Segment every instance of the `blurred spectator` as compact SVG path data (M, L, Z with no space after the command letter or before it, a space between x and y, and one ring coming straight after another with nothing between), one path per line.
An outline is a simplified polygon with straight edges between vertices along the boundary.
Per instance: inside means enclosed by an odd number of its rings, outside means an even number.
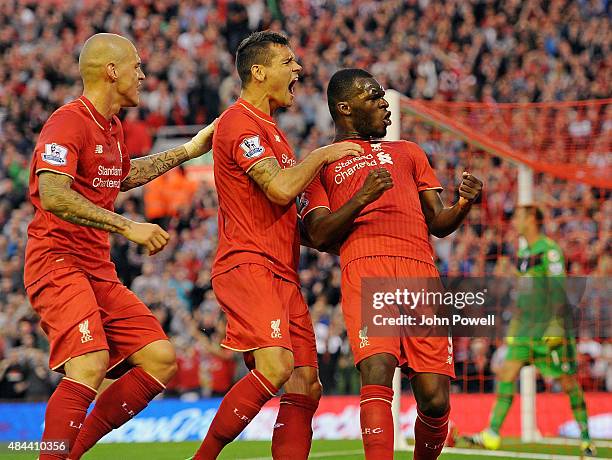
M151 129L144 120L143 121L140 117L139 111L135 109L126 110L126 115L122 123L124 131L126 148L131 157L138 157L148 155L152 146L152 137L150 131Z
M28 368L23 356L20 356L20 349L11 349L6 358L0 362L0 399L25 399L26 394L28 387Z
M478 2L391 0L268 2L256 0L181 2L177 0L112 2L46 2L7 0L0 5L0 398L43 399L57 381L57 373L44 372L47 344L27 302L23 287L23 250L32 209L26 198L29 159L42 124L57 107L81 94L77 60L82 42L100 30L128 35L139 49L147 77L142 88L140 108L125 112L124 128L130 156L148 154L157 129L166 124L201 124L211 121L238 97L240 87L232 56L241 40L255 29L269 28L287 33L303 69L295 105L277 116L298 156L331 141L333 134L325 96L326 83L335 70L353 65L370 69L386 87L393 87L408 96L439 102L486 102L489 113L473 111L466 122L501 136L515 148L526 149L544 162L566 161L583 146L585 158L575 160L602 169L611 164L612 105L600 113L591 109L556 110L539 124L521 119L520 112L508 112L514 131L493 122L501 102L532 102L606 98L612 93L610 79L611 29L607 2L540 1ZM217 200L213 187L191 181L181 169L146 186L143 196L131 193L119 198L117 210L132 219L159 222L172 234L171 244L151 259L119 235L112 235L113 255L120 276L150 308L176 343L182 368L174 391L221 395L230 387L238 367L233 352L218 347L225 325L209 281L217 234ZM463 228L447 238L433 241L441 274L490 275L501 258L512 264L517 236L507 223L516 202L516 168L508 162L470 150L454 134L437 133L404 114L401 125L404 137L422 145L445 189L443 197L448 203L456 198L455 186L465 166L483 173L485 188L481 205L473 210ZM562 244L571 273L610 277L612 206L608 193L537 173L535 194L544 203L546 232ZM340 272L336 257L303 248L300 260L301 288L312 309L325 392L359 393L359 378L350 355L340 312ZM491 358L492 345L483 340L455 339L455 355L458 379L453 384L459 391L491 391L495 365L503 347ZM612 345L584 338L601 346L597 354L583 352L581 369L593 388L612 390ZM583 299L587 331L612 318L602 290L593 288Z

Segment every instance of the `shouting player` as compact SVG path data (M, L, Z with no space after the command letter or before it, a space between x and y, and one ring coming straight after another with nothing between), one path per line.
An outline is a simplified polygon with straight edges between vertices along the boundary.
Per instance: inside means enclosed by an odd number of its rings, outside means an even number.
M317 353L311 319L300 291L297 270L300 240L297 219L296 199L324 165L348 155L357 155L363 150L359 145L347 142L321 148L310 153L298 164L285 136L271 116L276 109L293 105L295 87L301 68L283 35L267 31L254 33L240 44L236 56L236 66L242 82L241 98L222 114L216 127L213 143L215 181L219 199L219 244L212 275L213 288L228 321L223 347L245 353L245 361L252 370L230 390L223 400L195 459L212 459L244 429L265 403L285 385L272 440L272 454L275 459L306 459L310 450L312 431L311 423L321 392L317 369Z
M564 392L568 395L572 411L580 429L582 454L586 456L596 456L596 449L590 438L588 426L588 418L583 391L575 375L577 370L576 361L577 354L575 336L565 325L563 310L566 305L564 257L560 246L542 232L543 214L537 206L521 206L516 209L512 222L516 230L527 241L527 246L519 250L517 276L530 282L521 284L517 302L517 315L512 319L506 340L508 347L504 362L497 376L497 395L488 428L467 440L488 449L498 449L501 444L500 429L510 409L516 390L516 381L522 367L534 363L541 374L558 380Z
M435 278L439 276L434 263L429 234L441 237L448 235L459 226L482 189L482 181L465 172L459 190L460 199L453 207L444 207L439 194L441 187L432 170L424 153L417 145L407 141L381 142L391 121L384 90L371 74L361 69L343 69L334 74L327 89L328 105L336 127L335 142L351 140L362 146L365 153L360 157L341 161L324 168L304 193L301 213L309 236L316 247L324 249L340 246L342 307L351 346L362 379L361 400L361 427L365 452L367 460L384 460L393 458L392 378L398 365L409 373L417 404L418 415L415 427L415 459L437 459L446 438L449 412L449 383L454 374L452 358L452 343L448 337L369 337L361 319L361 278L372 277L391 279L414 277Z
M144 247L152 254L163 250L170 235L157 225L132 221L113 212L113 203L119 192L142 185L187 160L211 150L213 126L208 126L186 144L171 150L131 161L125 146L121 123L116 115L122 107L133 107L139 103L139 88L144 77L139 56L131 41L115 34L96 34L84 44L78 61L84 87L83 95L54 112L44 126L33 154L30 179L30 196L36 213L29 226L24 279L31 305L41 317L41 325L50 340L50 368L66 374L47 403L43 441L53 447L52 441L64 441L64 448L41 452L40 460L63 458L78 458L108 432L124 423L145 407L174 375L176 367L174 350L158 322L145 305L120 282L110 258L109 232L115 232ZM106 374L117 379L98 399L92 412L85 418L86 412Z

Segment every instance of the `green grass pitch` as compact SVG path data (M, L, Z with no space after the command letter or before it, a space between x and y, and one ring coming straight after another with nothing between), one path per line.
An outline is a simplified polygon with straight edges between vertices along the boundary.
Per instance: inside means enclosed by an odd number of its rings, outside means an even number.
M193 454L199 444L195 442L182 442L178 443L145 443L123 444L100 444L82 458L85 460L184 460ZM575 446L549 446L545 444L522 444L517 440L507 439L499 451L491 453L478 449L467 449L459 444L459 449L446 451L440 456L440 460L461 460L485 458L494 458L500 460L513 460L524 458L538 460L579 458L579 449ZM361 441L314 441L310 458L341 459L364 459ZM241 459L261 460L270 458L270 443L265 441L237 441L226 447L219 458L220 460ZM36 453L13 453L8 451L5 444L0 449L0 460L36 458ZM599 448L598 458L612 458L612 448ZM412 452L397 452L395 457L399 459L412 459Z
M193 454L200 444L193 442L181 443L157 443L103 444L97 446L89 453L84 456L82 460L184 460ZM505 440L500 452L489 455L486 451L475 449L468 452L446 452L441 455L440 460L461 460L494 458L498 460L516 460L520 458L544 459L567 458L558 456L572 456L578 459L579 451L576 446L548 446L544 444L533 444L527 445L521 444L516 440ZM364 459L361 441L314 441L310 459ZM270 443L265 441L239 441L226 446L219 460L248 459L256 460L270 459ZM20 460L37 458L35 453L10 453L4 444L0 449L0 460ZM612 448L599 448L598 458L612 458ZM412 459L412 452L399 452L395 454L397 459ZM514 452L521 452L517 454L504 456L503 451Z

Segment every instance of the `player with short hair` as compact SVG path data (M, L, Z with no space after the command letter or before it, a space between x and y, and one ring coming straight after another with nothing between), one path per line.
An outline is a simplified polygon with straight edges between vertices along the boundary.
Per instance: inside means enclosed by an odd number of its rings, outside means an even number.
M66 441L71 459L77 459L108 432L124 423L145 407L164 387L176 371L175 353L157 320L140 300L120 282L110 256L109 232L119 233L154 254L166 246L170 235L155 224L134 222L114 212L113 204L118 193L144 184L185 161L211 150L213 125L199 132L190 142L162 153L131 160L125 146L122 126L116 115L122 107L135 107L139 101L139 89L144 76L139 55L133 44L125 38L115 34L97 34L87 40L80 53L79 67L84 87L83 95L56 110L44 125L34 151L30 177L30 197L36 212L28 228L24 279L27 293L34 309L41 316L41 325L50 340L50 368L66 374L47 403L43 441ZM91 414L85 419L86 412L106 374L118 379L100 395ZM40 460L67 458L69 452L41 451Z
M311 423L321 392L318 376L316 347L311 319L300 290L297 272L300 238L297 222L296 198L323 166L347 155L359 155L361 146L348 142L320 148L310 153L298 164L289 143L272 116L276 109L293 105L295 85L301 70L285 36L274 32L265 31L252 34L239 45L236 56L236 66L243 85L240 98L220 116L213 140L214 172L219 202L219 244L212 272L212 285L219 303L227 317L226 337L222 346L243 353L251 372L233 387L224 398L195 459L212 459L244 429L265 403L284 387L272 441L272 456L277 459L286 458L307 459L310 450L312 431Z
M394 434L391 404L393 396L392 381L397 365L409 373L417 404L418 417L415 426L415 459L436 459L446 440L449 411L449 381L454 375L451 337L374 337L362 326L361 309L361 285L363 277L394 279L416 277L437 279L439 275L434 263L429 234L442 237L452 233L467 215L473 202L480 193L483 182L465 172L459 190L460 200L451 207L444 207L439 195L441 187L424 153L416 144L406 141L386 142L379 140L386 135L390 115L384 89L370 73L360 69L343 69L333 75L327 89L328 105L336 127L335 142L350 140L362 146L365 152L362 156L334 163L324 168L303 194L301 214L309 236L316 247L323 249L339 246L342 275L342 307L351 347L362 379L361 400L361 427L366 458L370 460L393 459Z
M590 438L588 426L588 417L583 391L576 377L576 339L568 324L565 310L567 300L564 283L566 274L563 252L557 243L546 236L543 231L543 213L536 205L517 206L512 221L513 225L519 234L525 239L527 244L518 251L518 268L513 270L518 278L529 283L520 283L516 309L507 334L507 350L504 363L497 374L497 395L488 428L476 435L467 437L468 441L489 449L498 449L501 444L500 430L511 406L516 390L516 381L522 366L535 364L543 376L552 377L558 380L564 392L568 395L572 411L580 429L582 454L586 456L596 456L596 449ZM503 270L506 274L510 267Z

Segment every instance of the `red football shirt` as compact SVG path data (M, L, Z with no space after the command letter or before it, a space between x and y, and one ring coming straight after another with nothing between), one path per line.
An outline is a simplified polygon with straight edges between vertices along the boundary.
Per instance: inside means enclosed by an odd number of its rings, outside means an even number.
M257 163L268 158L276 158L283 168L294 166L297 161L287 140L272 118L243 99L239 100L222 114L216 126L213 138L214 176L219 201L218 222L218 248L212 271L212 277L225 272L242 263L253 263L265 266L283 278L298 283L297 268L299 253L299 234L297 228L297 208L294 202L284 206L273 204L256 183L246 173Z
M233 358L226 358L210 353L207 356L207 363L206 367L208 371L210 379L210 387L213 392L219 394L227 392L231 387L234 381L234 377L236 369L236 363Z
M418 145L407 141L387 142L377 142L357 141L364 148L364 154L359 157L342 159L323 168L320 173L304 192L301 199L301 213L302 219L311 211L319 207L325 207L333 212L346 203L362 186L371 169L385 167L390 173L394 182L394 187L385 193L376 201L366 206L354 222L352 230L340 250L340 256L342 268L355 259L368 256L403 256L433 264L433 252L429 239L429 233L421 207L419 196L419 191L442 188L431 167L425 154Z
M28 239L26 250L24 282L26 287L54 269L68 266L75 266L100 279L118 281L114 265L111 261L109 236L106 231L70 223L41 208L38 174L43 171L51 171L69 176L73 179L72 189L100 207L113 211L115 200L119 192L121 182L129 173L130 159L125 148L121 123L115 115L109 120L105 119L83 95L55 111L44 125L35 148L31 164L29 191L31 201L35 209L34 217L28 228Z

